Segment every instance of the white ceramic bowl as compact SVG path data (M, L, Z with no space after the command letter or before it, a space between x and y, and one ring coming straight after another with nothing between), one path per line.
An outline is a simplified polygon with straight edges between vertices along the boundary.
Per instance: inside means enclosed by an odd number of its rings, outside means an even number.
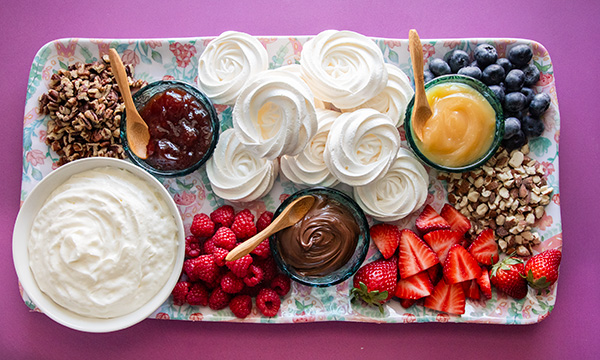
M129 327L145 319L157 309L168 298L179 278L184 260L185 250L185 234L182 220L176 204L168 192L158 180L142 169L126 161L108 158L86 158L69 163L53 171L40 182L31 192L23 204L18 214L13 233L13 260L18 277L25 291L38 308L50 318L63 325L77 330L97 333L115 331ZM40 290L29 267L28 240L30 231L35 217L52 191L76 173L107 166L127 170L144 180L161 194L175 219L178 230L176 257L172 271L166 283L156 295L135 311L122 316L111 318L92 318L83 316L73 312L57 304L49 297Z

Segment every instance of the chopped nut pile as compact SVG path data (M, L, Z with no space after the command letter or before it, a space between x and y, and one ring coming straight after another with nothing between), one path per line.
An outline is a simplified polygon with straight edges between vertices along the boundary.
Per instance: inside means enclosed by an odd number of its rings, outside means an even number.
M80 158L96 156L103 157L125 158L125 153L120 142L120 123L124 109L124 105L116 82L110 68L108 56L104 55L101 62L84 64L76 63L53 74L48 85L50 90L39 98L41 112L50 116L47 133L46 144L60 156L58 166ZM133 69L132 65L126 65L126 70L130 87L137 89L146 85L144 81L132 79Z
M494 229L500 250L510 254L514 252L518 255L524 257L532 254L531 247L540 243L540 235L531 230L534 223L544 215L546 205L550 203L553 188L548 186L543 165L534 159L528 158L529 148L527 144L523 148L509 152L503 149L497 153L481 168L473 171L462 173L441 173L439 179L447 181L448 200L458 210L470 219L472 224L470 235L475 236L488 227Z

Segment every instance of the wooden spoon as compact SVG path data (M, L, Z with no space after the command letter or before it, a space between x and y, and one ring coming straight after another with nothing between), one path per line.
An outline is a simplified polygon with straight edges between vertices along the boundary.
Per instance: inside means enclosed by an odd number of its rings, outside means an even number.
M226 261L234 261L248 254L258 246L261 242L277 232L293 225L300 221L304 217L314 204L315 198L310 195L306 195L295 200L286 207L272 223L259 233L239 245L231 251L230 251L226 257Z
M433 114L431 109L427 100L424 84L423 52L421 42L416 30L411 29L409 33L409 46L415 84L415 100L412 113L412 124L413 130L418 139L422 141L423 137L423 131L426 123Z
M126 129L127 141L133 153L141 159L147 159L147 148L150 138L149 130L147 125L138 112L134 104L128 82L125 68L116 50L111 48L109 51L109 57L112 70L115 77L125 104L126 112Z

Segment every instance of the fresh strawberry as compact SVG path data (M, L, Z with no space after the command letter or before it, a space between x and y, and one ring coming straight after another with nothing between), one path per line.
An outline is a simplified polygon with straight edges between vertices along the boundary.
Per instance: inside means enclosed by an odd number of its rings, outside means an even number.
M420 233L424 234L431 231L445 229L450 229L450 224L435 211L432 206L428 204L423 210L416 220L415 224Z
M480 289L475 278L474 280L470 280L460 283L463 287L464 292L466 297L471 299L478 300L481 298L480 291Z
M210 215L211 220L215 223L216 226L220 226L229 227L233 224L234 218L234 208L229 205L224 205L213 211Z
M219 268L214 259L214 255L202 255L196 258L189 259L184 262L183 270L192 282L202 280L208 283L213 282L216 278L219 272Z
M191 305L202 306L207 306L209 298L209 292L201 283L197 282L192 284L186 298L187 303Z
M399 229L395 226L390 224L381 223L375 225L370 228L370 235L371 239L377 247L385 259L389 259L395 252L398 247L399 242L400 238L400 233Z
M173 300L173 304L176 305L183 305L186 301L186 297L189 291L191 285L190 282L184 281L179 281L175 286L172 292Z
M542 290L550 286L556 282L558 278L558 271L562 255L561 251L554 249L550 249L531 257L527 262L525 266L525 271L527 282L533 289Z
M382 304L388 301L393 297L397 283L397 268L394 261L388 260L380 259L365 265L358 270L354 277L351 293L353 297L361 300L368 304L379 306L381 311L383 311Z
M486 268L482 267L482 272L480 276L476 280L477 284L479 285L480 289L483 294L487 299L491 299L492 297L492 293L489 274L488 270Z
M424 306L431 309L452 314L464 314L466 301L465 294L461 284L448 285L443 279L434 287L432 294L425 298Z
M255 286L262 282L263 278L263 272L261 268L253 264L251 264L248 269L246 277L242 278L245 285L250 287Z
M235 294L240 292L244 287L244 281L231 272L227 272L221 277L220 282L220 286L225 293L231 294Z
M247 295L237 295L230 301L229 306L230 309L237 318L244 318L248 316L251 312L252 308L252 298Z
M450 225L451 229L463 235L471 228L471 224L470 220L449 204L445 204L442 209L440 213L441 217L445 219Z
M244 209L237 214L235 216L231 229L235 234L238 240L245 240L257 234L257 230L254 222L254 215L248 209Z
M395 291L395 296L402 299L419 299L430 295L433 289L433 285L426 271L424 271L412 276L405 279L401 279L397 284Z
M235 233L230 229L226 227L220 227L215 233L212 239L214 242L215 246L223 248L227 250L232 250L236 245L237 239Z
M405 229L402 230L399 245L399 254L398 265L401 279L404 279L414 275L431 267L440 262L439 259L433 250L411 230Z
M441 263L433 266L428 269L427 268L427 272L431 281L434 287L442 278L443 274L443 268Z
M449 251L452 246L456 244L461 244L464 238L459 232L451 230L437 230L428 233L423 236L424 241L435 251L441 264L445 262Z
M417 300L413 299L400 299L400 303L403 308L407 309L409 308L416 303Z
M278 295L283 297L284 296L290 291L291 285L291 281L289 277L283 274L279 274L271 281L271 285L270 286Z
M209 237L213 235L215 230L215 225L208 215L202 213L194 215L190 230L193 235L197 237Z
M492 285L493 285L499 290L516 299L523 299L527 294L528 290L524 264L521 259L514 257L508 257L493 266L490 275L490 280Z
M248 269L252 263L253 259L252 259L251 255L248 254L234 261L227 261L226 265L235 275L241 278L246 277L248 273Z
M497 262L499 258L498 246L495 239L494 231L488 228L482 231L473 242L469 247L468 250L479 263L490 266Z
M228 306L231 299L231 295L223 291L223 289L217 286L210 294L208 302L208 306L213 310L219 310L223 309Z
M256 305L259 310L263 315L268 317L272 317L276 316L279 310L281 304L281 300L279 296L273 289L267 288L261 289L256 298Z
M444 277L448 284L454 284L477 278L481 275L481 269L479 265L469 252L460 245L453 245L449 252L443 268Z
M273 213L268 211L264 211L259 217L256 223L256 226L257 232L260 232L266 228L271 222L273 217Z

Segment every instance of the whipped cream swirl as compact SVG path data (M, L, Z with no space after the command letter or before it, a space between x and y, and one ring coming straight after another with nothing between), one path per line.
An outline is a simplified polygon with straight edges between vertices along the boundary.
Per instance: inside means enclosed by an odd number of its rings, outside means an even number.
M389 116L398 128L404 123L405 114L407 106L414 94L409 78L401 69L394 65L390 64L385 64L388 74L388 79L386 87L379 94L362 104L354 108L341 110L344 112L353 111L359 108L373 108Z
M302 69L300 65L298 64L293 64L289 65L283 66L277 69L279 70L288 72L297 76L303 81L306 83L302 76ZM314 102L315 108L327 109L331 110L332 108L331 104L330 103L326 103L321 100L317 98L313 98Z
M226 105L233 105L244 86L252 76L268 68L268 55L264 46L254 37L246 33L227 31L211 41L200 56L198 68L198 86L213 102Z
M224 199L236 202L249 202L265 196L271 189L278 174L278 162L261 158L250 151L240 142L233 129L228 129L222 133L212 156L206 164L206 170L212 189L216 195Z
M388 75L384 63L382 52L372 40L358 33L347 31L325 30L307 42L303 48L300 61L304 78L316 97L326 102L330 102L338 108L352 108L365 102L381 92L385 87L388 79Z
M333 186L338 182L326 166L323 157L324 152L327 139L331 126L340 113L329 110L321 109L316 109L318 124L318 130L301 153L295 156L282 156L280 160L281 170L285 177L294 183L308 185Z
M367 185L354 188L354 198L361 208L375 219L384 222L390 222L402 219L423 205L427 197L429 182L428 174L422 164L406 149L400 148L394 161L386 174L382 177Z
M240 141L244 145L257 156L272 160L283 155L296 155L300 153L316 132L318 126L312 93L306 84L297 76L287 71L277 70L267 70L256 75L253 79L243 90L237 100L232 113L233 127Z
M341 182L353 186L362 186L370 183L387 172L398 151L401 139L398 132L389 117L373 109L360 109L353 112L341 114L335 121L330 130L324 154L324 160L327 167Z

